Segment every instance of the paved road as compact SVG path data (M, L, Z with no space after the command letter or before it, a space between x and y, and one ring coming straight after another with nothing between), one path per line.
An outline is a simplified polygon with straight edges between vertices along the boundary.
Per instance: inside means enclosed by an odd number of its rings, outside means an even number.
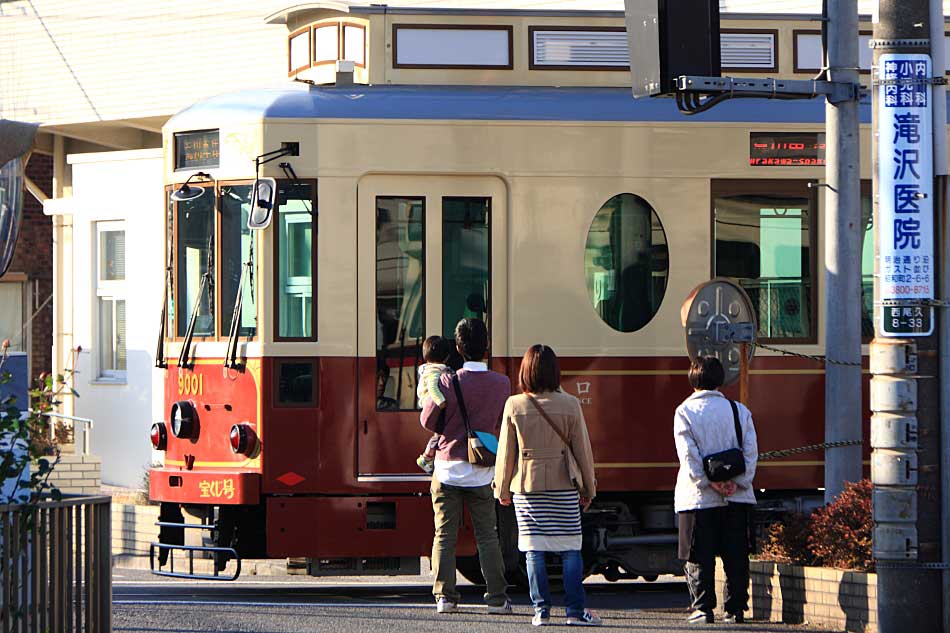
M171 631L185 633L237 632L286 633L325 631L337 633L373 632L442 633L505 633L530 629L531 606L527 594L514 594L515 612L512 616L488 616L482 605L479 588L459 583L463 596L461 612L442 616L435 612L426 577L312 579L298 576L245 577L234 583L188 581L156 578L142 571L116 570L114 581L114 632L119 633L145 633ZM633 631L684 631L698 629L727 630L723 625L686 625L684 621L688 599L683 581L663 577L658 583L630 582L610 583L589 578L586 584L589 605L605 619L605 627ZM751 623L736 627L748 632L817 631L821 629L764 623ZM563 622L563 611L554 611L554 623Z

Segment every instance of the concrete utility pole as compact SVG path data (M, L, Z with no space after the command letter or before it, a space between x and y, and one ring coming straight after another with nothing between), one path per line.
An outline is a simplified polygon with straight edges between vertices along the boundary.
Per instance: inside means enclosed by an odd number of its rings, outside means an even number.
M934 304L937 275L944 254L934 248L936 212L945 202L934 182L934 130L940 137L946 133L945 107L934 112L936 98L943 99L942 91L933 90L934 69L944 65L932 65L929 0L879 0L879 11L873 34L874 62L873 86L874 116L875 340L871 344L872 478L874 485L874 551L878 574L878 617L880 633L904 631L940 631L945 621L942 612L940 501L940 374ZM938 173L945 173L945 142L938 142ZM943 39L942 9L934 32Z
M825 363L825 442L858 440L862 435L861 354L861 267L862 233L860 192L859 102L856 94L853 99L826 103L826 135L827 139L825 205L825 289L826 358L855 365ZM858 13L856 0L829 0L826 26L828 79L833 82L858 84L859 80ZM845 482L862 479L862 449L860 445L825 449L825 501L829 502L842 491Z

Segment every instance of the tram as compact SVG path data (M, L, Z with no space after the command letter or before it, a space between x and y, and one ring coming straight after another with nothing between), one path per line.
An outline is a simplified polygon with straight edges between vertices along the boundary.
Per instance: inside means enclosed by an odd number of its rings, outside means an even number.
M410 573L430 551L433 530L428 477L414 463L429 434L420 427L415 390L421 343L428 334L450 335L460 317L477 316L489 323L491 367L516 380L521 355L533 343L551 344L562 360L562 388L581 399L594 451L600 492L584 522L586 571L615 578L678 573L672 493L677 465L670 427L674 409L689 391L680 305L695 285L714 276L733 277L746 289L757 312L759 340L805 354L823 352L818 188L824 103L735 100L693 117L681 116L672 99L632 100L627 89L451 86L314 86L298 83L282 88L241 91L204 100L173 117L164 127L167 234L168 284L159 359L164 367L167 420L152 427L152 444L164 453L164 465L150 470L151 499L161 504L160 563L189 543L213 554L222 570L230 558L307 558L310 574ZM749 398L762 451L823 441L823 364L761 351L751 363ZM755 480L765 513L809 503L823 484L822 454L762 462ZM499 506L499 531L510 573L520 572L514 516ZM462 526L459 571L478 576L470 524ZM815 153L792 164L762 157L761 149L780 148Z

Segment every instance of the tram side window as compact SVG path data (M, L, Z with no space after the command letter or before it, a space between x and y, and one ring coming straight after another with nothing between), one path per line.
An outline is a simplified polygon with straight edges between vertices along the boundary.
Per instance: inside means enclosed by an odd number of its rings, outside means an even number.
M251 275L245 269L245 265L250 256L253 235L247 224L250 208L251 184L223 185L220 192L221 202L221 269L220 273L221 293L221 313L219 317L219 329L225 336L229 331L237 297L238 288L244 275L239 336L252 337L256 335L256 313L255 298L251 289Z
M443 286L442 290L443 312L443 336L454 340L454 327L460 319L470 317L481 319L489 325L490 274L489 265L490 236L489 219L491 202L490 198L445 197L442 201L443 211Z
M594 309L603 321L612 328L621 332L634 332L646 326L657 313L664 297L669 274L669 254L665 232L658 216L648 202L635 194L625 193L614 196L604 203L595 215L589 228L585 251L585 274L589 298Z
M420 197L376 197L376 299L377 333L376 393L378 410L409 410L417 408L416 395L417 367L422 363L421 348L425 335L424 256L424 228L425 200Z
M193 312L197 307L197 315L194 331L195 336L214 336L213 301L208 283L202 284L202 278L208 271L209 257L213 252L213 240L215 225L215 197L213 189L207 188L202 195L194 199L177 203L177 255L176 276L177 336L184 337ZM199 290L202 295L196 306Z
M735 278L746 291L757 312L759 338L795 342L814 342L816 336L814 283L815 233L814 195L808 190L806 181L718 181L713 183L714 243L714 275Z
M277 240L276 257L278 261L277 314L278 327L277 338L316 340L316 310L314 305L316 264L317 226L318 214L315 193L316 184L312 182L281 182L278 188Z

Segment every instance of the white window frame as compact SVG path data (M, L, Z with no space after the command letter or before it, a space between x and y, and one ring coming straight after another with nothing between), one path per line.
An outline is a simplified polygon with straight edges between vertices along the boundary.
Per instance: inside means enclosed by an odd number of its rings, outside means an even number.
M101 262L102 234L108 232L121 232L126 235L126 223L122 221L100 221L95 223L95 242L93 250L94 258L94 269L95 293L93 311L94 336L99 353L95 355L97 382L108 382L125 383L127 379L127 370L109 369L103 369L101 361L101 353L106 343L100 339L102 329L100 321L101 317L100 303L105 299L115 301L126 301L126 311L128 306L126 299L126 280L107 280L102 278ZM108 345L113 349L113 355L117 355L116 342L111 340ZM113 337L117 329L115 319L116 311L113 309Z

